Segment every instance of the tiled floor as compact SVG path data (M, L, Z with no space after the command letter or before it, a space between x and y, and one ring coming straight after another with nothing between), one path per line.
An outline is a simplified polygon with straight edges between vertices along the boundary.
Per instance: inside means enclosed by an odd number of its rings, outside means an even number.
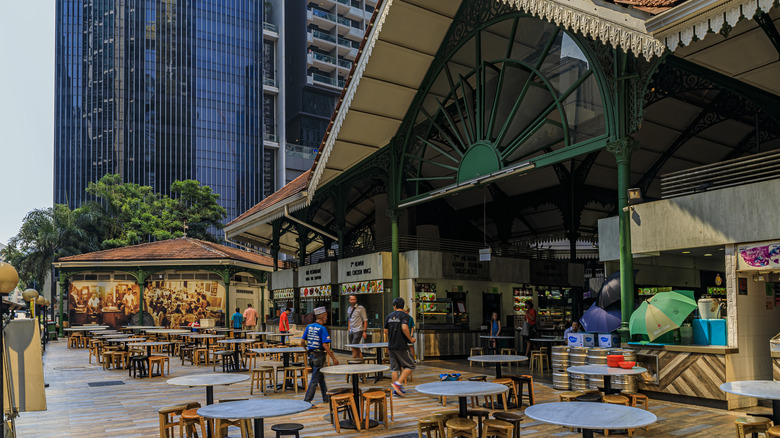
M158 408L189 401L198 401L205 404L205 389L167 385L167 378L140 379L129 378L125 371L103 370L100 365L87 363L88 351L67 349L64 339L50 343L44 356L44 366L48 411L22 413L16 421L18 437L158 437ZM732 422L740 413L667 402L651 400L650 410L658 416L658 422L649 427L649 431L637 430L634 437L733 437L736 433ZM415 385L435 380L442 372L461 372L467 377L477 374L490 374L491 368L470 367L462 362L438 362L419 363L406 398L395 398L395 419L387 429L381 426L360 434L369 437L400 436L415 436L417 418L446 409L457 408L457 399L448 400L448 407L444 408L431 397L413 392ZM266 420L266 436L273 436L270 427L275 422L298 422L305 425L302 436L337 436L335 429L329 424L328 409L321 405L316 408L300 414ZM558 437L579 436L567 429L526 419L522 425L522 436L537 437ZM245 382L225 387L214 387L215 399L249 397L249 383ZM211 367L181 366L181 362L175 359L171 363L171 377L211 371ZM557 401L557 392L547 384L537 383L535 387L537 403ZM327 377L329 388L349 386L343 378ZM285 393L269 393L268 397L302 399L304 394ZM120 381L124 384L108 386L89 386L89 382ZM342 435L356 436L354 431L343 431ZM233 429L230 436L238 436L238 429ZM347 356L339 355L340 360L345 364ZM253 397L264 397L256 392ZM381 384L389 384L389 380L384 380ZM611 432L609 436L621 436Z

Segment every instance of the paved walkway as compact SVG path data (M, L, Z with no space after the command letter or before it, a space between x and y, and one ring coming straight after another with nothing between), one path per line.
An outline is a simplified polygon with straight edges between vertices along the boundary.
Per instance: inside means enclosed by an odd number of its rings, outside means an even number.
M173 386L166 383L167 378L137 379L129 378L126 371L103 370L101 365L88 363L88 351L84 349L67 349L65 340L50 342L44 357L45 382L50 386L46 389L48 411L22 413L16 422L19 437L159 437L157 410L161 407L195 400L205 404L205 389ZM389 429L379 427L360 434L369 437L416 437L416 422L418 418L446 409L457 409L457 399L449 400L445 409L431 397L415 393L413 389L415 385L436 380L441 372L462 372L465 378L479 374L490 374L491 368L470 367L459 361L420 363L414 374L414 381L409 383L407 397L394 399L395 421L391 422ZM740 413L736 412L651 400L650 409L660 420L646 431L636 430L635 437L733 437L735 433L733 421ZM305 425L302 436L338 436L329 421L327 408L322 404L318 408L293 416L268 419L266 423L266 436L271 436L270 426L275 423L298 422ZM522 426L522 436L535 437L570 437L579 436L565 428L526 420ZM249 382L225 387L215 387L215 400L230 398L249 398ZM173 357L171 364L171 377L212 371L210 366L181 366L181 361ZM535 386L537 403L557 401L559 391L538 382ZM302 399L303 393L288 392L282 393L269 393L268 397ZM341 377L328 377L329 388L350 386ZM107 386L89 386L97 382L113 382L118 384ZM338 355L340 363L346 363L347 355ZM356 436L356 432L342 431L342 435ZM231 436L238 436L238 429L231 429ZM390 380L384 380L380 383L387 386ZM264 397L255 391L254 397ZM611 432L609 436L622 436ZM751 413L761 409L752 408Z

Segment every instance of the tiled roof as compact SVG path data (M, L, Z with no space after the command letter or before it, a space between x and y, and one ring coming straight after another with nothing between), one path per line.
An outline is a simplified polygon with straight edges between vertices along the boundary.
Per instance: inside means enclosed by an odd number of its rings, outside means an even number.
M228 223L230 225L244 219L277 203L295 194L299 193L307 188L312 174L311 168L298 177L261 201L257 204Z
M147 261L208 260L231 260L273 267L273 259L268 256L252 253L218 244L188 237L173 239L118 248L59 258L56 262L84 262Z

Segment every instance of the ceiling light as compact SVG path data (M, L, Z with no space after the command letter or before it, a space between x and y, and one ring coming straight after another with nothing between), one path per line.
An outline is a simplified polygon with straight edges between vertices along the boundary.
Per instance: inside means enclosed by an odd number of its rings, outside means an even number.
M712 256L712 254L708 253L709 254L704 254L705 257Z
M692 252L688 251L682 251L682 254L689 254Z

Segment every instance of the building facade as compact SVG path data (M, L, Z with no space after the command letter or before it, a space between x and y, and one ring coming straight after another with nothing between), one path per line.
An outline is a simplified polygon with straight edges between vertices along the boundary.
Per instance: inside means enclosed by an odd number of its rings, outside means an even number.
M264 142L264 105L267 99L263 70L265 41L273 41L278 32L264 22L264 2L257 0L230 1L116 0L65 0L57 2L54 173L54 202L76 207L88 199L85 187L108 173L120 173L125 181L151 186L164 193L175 179L196 179L218 193L229 218L233 218L277 189L284 173L283 160L278 160L278 146Z

